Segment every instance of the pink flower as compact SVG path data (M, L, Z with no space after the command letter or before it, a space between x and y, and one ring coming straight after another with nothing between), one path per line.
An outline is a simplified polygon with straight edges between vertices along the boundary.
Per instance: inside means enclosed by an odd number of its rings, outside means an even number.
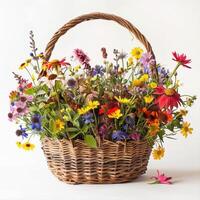
M191 62L191 59L187 59L186 55L184 54L179 54L181 55L177 54L179 53L173 52L172 53L174 57L173 60L179 63L183 66L188 68L192 68L186 64L192 63Z
M143 66L149 68L150 66L155 64L155 59L153 59L153 55L152 57L151 53L147 52L145 54L144 52L141 58L140 57L140 62L141 62Z
M131 134L130 133L129 138L131 138L132 140L139 141L141 137L142 136L138 133L136 132Z
M75 57L80 63L86 67L89 66L90 59L89 58L83 51L84 50L79 49L75 49L74 52Z
M164 176L166 175L164 173L160 174L159 170L157 170L157 176L153 176L152 179L155 179L155 182L152 183L163 184L172 184L172 182L170 180L173 178L171 177Z

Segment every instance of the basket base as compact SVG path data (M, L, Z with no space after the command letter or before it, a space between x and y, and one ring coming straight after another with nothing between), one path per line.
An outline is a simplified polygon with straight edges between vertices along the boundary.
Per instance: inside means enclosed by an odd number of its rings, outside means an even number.
M98 180L85 180L81 182L82 181L75 181L72 179L64 179L58 175L56 175L52 172L54 176L55 177L60 181L64 183L72 185L87 184L112 184L127 183L132 182L137 179L141 176L146 173L146 170L142 172L141 173L140 175L134 176L130 178L130 177L126 179L123 177L122 179L112 180L113 179L107 180L103 180L102 182Z

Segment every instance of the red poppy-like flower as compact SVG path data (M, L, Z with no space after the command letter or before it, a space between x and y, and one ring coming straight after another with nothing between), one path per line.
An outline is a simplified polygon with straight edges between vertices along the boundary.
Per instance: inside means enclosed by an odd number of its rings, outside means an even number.
M192 63L191 62L191 59L187 59L186 55L184 54L179 54L181 55L177 54L179 53L173 52L172 53L174 57L173 60L178 62L183 66L188 68L192 68L186 64Z
M179 95L173 88L165 88L161 85L159 86L155 89L155 90L154 94L159 96L155 99L155 103L160 107L160 109L164 108L172 110L174 106L175 107L179 107L177 106L180 105L182 101L180 97L180 93Z

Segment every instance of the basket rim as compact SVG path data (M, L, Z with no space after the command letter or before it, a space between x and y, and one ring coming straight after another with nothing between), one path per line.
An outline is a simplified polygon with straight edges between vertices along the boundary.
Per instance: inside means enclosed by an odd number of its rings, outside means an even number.
M100 150L103 145L120 146L122 146L126 147L126 146L131 144L135 145L148 143L149 142L145 139L137 141L133 140L123 141L116 141L116 142L108 140L104 139L106 140L101 141L101 145L96 148L92 148L88 146L84 142L84 140L76 139L72 141L71 141L68 139L62 138L64 139L52 138L46 136L40 140L43 142L48 141L53 142L64 143L64 142L75 147L79 145L79 144L84 145L85 145L85 147L93 149L97 149L99 148Z

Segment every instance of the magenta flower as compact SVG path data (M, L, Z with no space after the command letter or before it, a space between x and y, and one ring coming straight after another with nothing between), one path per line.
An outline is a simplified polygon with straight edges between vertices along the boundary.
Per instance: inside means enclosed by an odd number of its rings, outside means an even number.
M155 64L155 61L152 56L149 52L145 52L147 53L143 53L142 56L139 61L140 61L140 62L145 68L149 68L150 66Z
M131 134L130 133L129 138L133 140L138 141L140 140L141 136L139 133L136 132Z
M157 170L157 176L154 176L151 178L156 180L152 183L163 184L172 184L172 182L170 180L173 178L171 177L164 176L166 175L164 173L160 174L159 170Z
M192 68L186 64L189 64L191 63L191 59L187 59L186 55L184 54L179 54L175 52L172 52L174 58L172 60L176 61L177 62L181 65L187 68Z
M74 52L75 57L80 63L86 67L89 66L90 59L89 58L83 51L84 50L79 49L75 49Z

